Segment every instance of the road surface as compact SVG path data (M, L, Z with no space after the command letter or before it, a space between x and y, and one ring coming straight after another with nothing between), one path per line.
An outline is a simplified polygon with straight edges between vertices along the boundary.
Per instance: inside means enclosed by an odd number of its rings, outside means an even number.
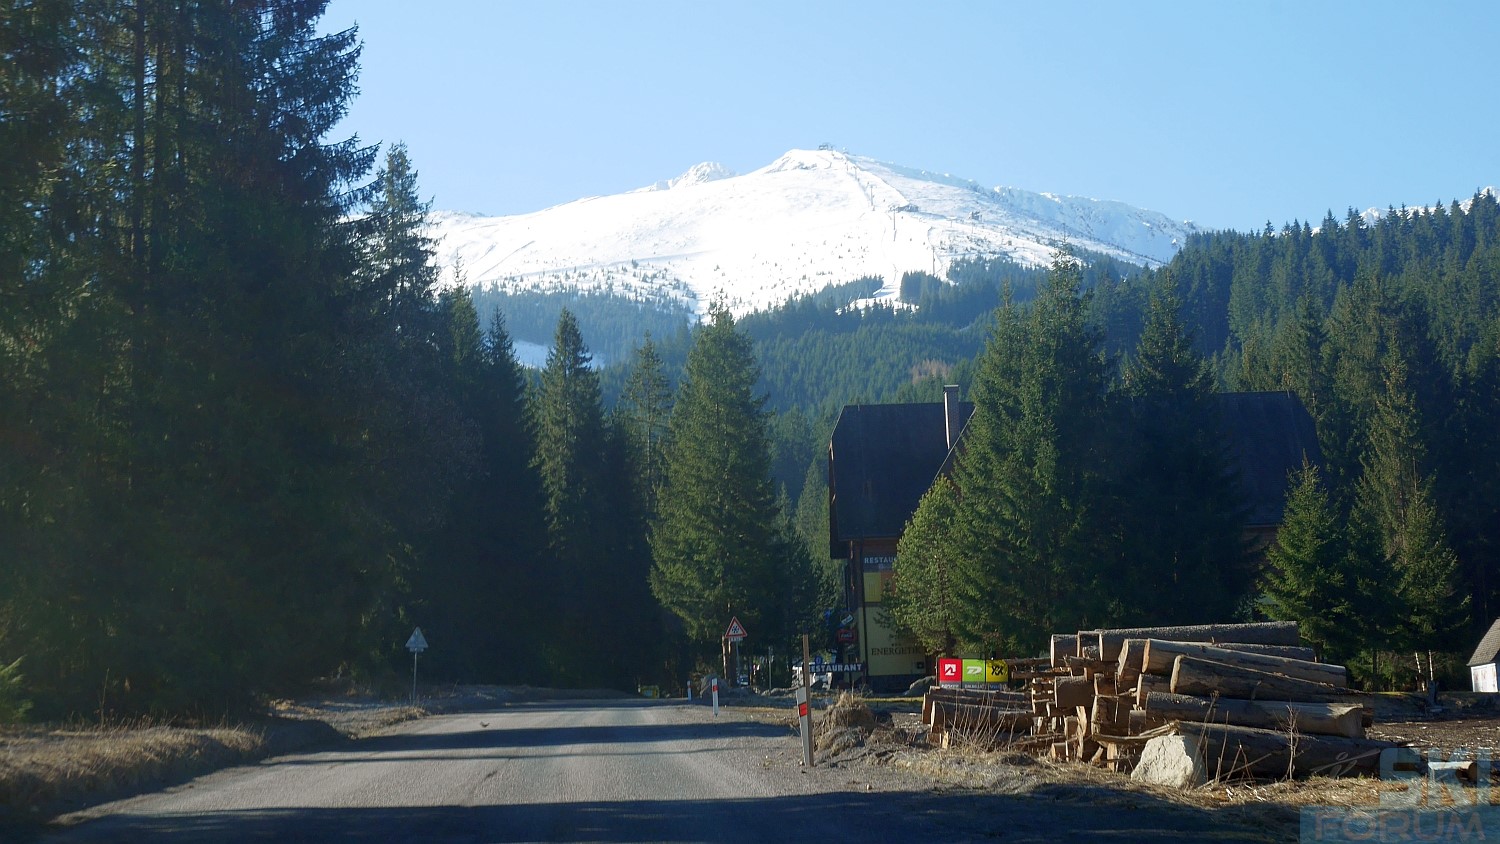
M789 727L758 721L728 708L716 719L705 706L661 701L623 700L517 704L486 712L439 716L407 724L392 734L219 772L167 791L112 803L64 819L67 828L42 838L48 844L83 842L197 842L826 841L1152 841L1269 840L1240 832L1215 834L1218 824L1202 813L1143 802L1138 812L1091 806L1085 795L1041 797L939 790L864 764L800 768L800 741Z

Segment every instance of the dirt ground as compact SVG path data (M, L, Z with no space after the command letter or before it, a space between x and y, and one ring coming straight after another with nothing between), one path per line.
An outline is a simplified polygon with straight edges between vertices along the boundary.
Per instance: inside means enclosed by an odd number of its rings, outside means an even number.
M1027 794L1078 799L1133 809L1174 805L1186 810L1207 810L1209 817L1262 831L1269 841L1297 841L1303 809L1318 807L1373 810L1394 792L1427 788L1408 779L1325 778L1269 782L1240 780L1209 783L1187 791L1139 783L1126 776L1075 762L1059 762L1003 749L961 748L939 751L928 748L917 701L871 700L877 727L861 741L839 729L823 729L818 763L850 767L885 767L920 773L937 787L972 789L994 793ZM1420 698L1408 695L1380 695L1373 704L1377 715L1369 736L1410 743L1428 759L1489 761L1500 751L1500 702L1494 695L1445 694L1433 708ZM1491 783L1500 798L1500 764L1496 764ZM774 716L791 724L792 718L779 712Z
M36 728L0 731L0 830L6 817L36 820L105 797L148 790L220 767L321 743L375 735L397 723L430 714L474 710L528 700L556 699L557 691L510 687L452 687L426 690L418 706L344 693L273 702L266 723L195 730L162 727L102 730ZM1031 796L1126 808L1174 806L1262 830L1267 840L1295 840L1303 806L1374 807L1386 791L1406 789L1405 784L1371 779L1316 779L1293 782L1217 782L1184 792L1133 782L1129 777L1077 763L1057 762L1003 749L959 747L939 751L928 746L920 715L920 699L860 699L839 707L832 695L819 698L817 765L861 780L894 778L909 786ZM1491 758L1500 746L1500 703L1493 696L1445 695L1434 709L1412 696L1385 696L1378 700L1372 736L1407 742L1444 758ZM723 702L744 717L797 729L790 696L731 692ZM619 696L611 692L574 692L572 696ZM850 705L868 710L850 714Z
M312 747L375 735L396 724L434 714L481 709L513 702L574 697L619 697L621 692L543 690L526 687L448 686L424 688L418 702L394 701L343 689L291 700L270 701L264 718L237 723L191 726L140 723L101 725L75 724L0 728L0 841L8 840L7 829L29 828L53 816L107 800L167 787L213 770Z

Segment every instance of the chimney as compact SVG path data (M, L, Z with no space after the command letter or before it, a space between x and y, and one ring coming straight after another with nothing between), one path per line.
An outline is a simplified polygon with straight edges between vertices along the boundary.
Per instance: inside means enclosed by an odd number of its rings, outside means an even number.
M945 418L946 438L948 449L952 450L959 432L959 413L958 409L959 393L959 385L944 385L943 390L944 395L943 400Z

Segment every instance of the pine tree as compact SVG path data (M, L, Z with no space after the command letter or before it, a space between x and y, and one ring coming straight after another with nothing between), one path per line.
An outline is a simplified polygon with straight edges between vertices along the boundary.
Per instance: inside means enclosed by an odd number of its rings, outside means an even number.
M534 403L537 445L534 465L540 477L549 554L552 565L546 585L546 594L570 593L575 597L556 606L550 660L574 683L582 680L587 667L583 660L600 619L596 601L603 599L596 588L576 588L580 584L592 584L598 568L609 564L609 486L617 481L606 473L606 428L599 382L573 313L563 309Z
M1115 579L1131 585L1118 593L1126 596L1127 609L1146 624L1204 623L1231 617L1247 591L1251 577L1242 536L1242 509L1209 368L1192 347L1192 340L1178 314L1179 305L1168 278L1151 293L1149 316L1136 353L1125 370L1126 436L1117 446L1126 466L1116 512L1122 517L1123 563Z
M714 304L690 351L669 427L665 477L650 538L654 559L650 586L661 604L679 618L689 639L703 649L717 641L730 617L738 617L753 635L775 643L789 637L813 610L800 605L799 584L787 582L809 576L805 548L790 535L789 524L779 511L771 481L765 398L755 392L759 375L748 338L737 330L733 318L725 307Z
M664 473L664 453L672 402L671 390L663 370L662 360L648 332L636 355L636 360L620 398L617 409L623 430L640 470L639 485L641 498L648 518L655 513L657 500Z
M999 312L996 329L975 374L974 397L976 409L965 432L964 446L954 469L960 496L954 531L955 593L959 599L954 626L960 644L985 650L1027 651L1039 648L1054 630L1079 628L1100 618L1102 611L1095 598L1108 555L1101 530L1108 495L1099 470L1105 415L1106 367L1099 353L1100 335L1087 325L1077 262L1059 256L1035 303L1023 317L1009 304Z
M405 143L395 143L387 152L383 166L376 175L374 197L368 214L361 222L366 245L361 270L382 314L394 324L396 334L407 346L430 342L434 324L434 289L438 276L438 267L434 260L435 242L425 234L431 203L418 197L417 171L413 168Z
M1404 353L1399 346L1387 353L1383 391L1377 398L1362 474L1355 490L1355 517L1368 526L1375 541L1376 564L1392 574L1393 614L1389 621L1390 645L1405 652L1449 649L1457 644L1455 637L1467 623L1470 598L1461 591L1458 559L1447 543L1446 531L1433 502L1431 474L1425 469L1429 454L1420 434L1424 424L1412 396Z
M940 477L924 495L903 533L899 544L894 575L881 602L896 627L911 634L927 652L951 656L956 649L952 580L954 575L951 544L947 540L952 531L958 500L957 489L950 478Z
M1271 619L1297 622L1303 638L1316 648L1321 659L1334 660L1354 655L1368 640L1364 621L1370 609L1360 588L1360 573L1352 567L1351 550L1338 513L1332 505L1316 467L1306 463L1294 477L1288 493L1284 518L1275 542L1267 551L1268 565L1263 575L1261 610Z

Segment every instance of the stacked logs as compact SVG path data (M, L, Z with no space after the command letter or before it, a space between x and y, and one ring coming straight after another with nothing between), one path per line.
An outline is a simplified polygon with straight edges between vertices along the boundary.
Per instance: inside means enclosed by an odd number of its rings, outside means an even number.
M1317 662L1311 649L1300 646L1296 624L1288 622L1084 631L1053 636L1049 671L1031 680L1029 688L1037 733L1059 735L1048 749L1053 758L1084 761L1122 771L1131 770L1148 740L1164 735L1190 735L1214 774L1270 775L1368 773L1377 770L1380 752L1394 745L1365 739L1365 729L1371 725L1372 711L1349 687L1346 667Z
M1346 667L1318 662L1312 650L1301 645L1295 622L1269 622L1085 631L1053 635L1049 657L1008 661L1011 681L1025 681L1025 692L932 689L924 701L923 717L932 746L949 747L958 741L986 747L1006 746L1050 754L1055 759L1082 761L1124 772L1132 770L1148 742L1170 735L1185 738L1172 746L1196 748L1197 764L1213 776L1335 775L1376 772L1382 752L1397 745L1365 738L1374 710L1349 687Z
M934 688L925 693L923 705L923 723L929 727L928 741L931 746L946 749L961 743L986 747L1011 744L1029 735L1033 720L1026 694L1022 692L969 690L953 688Z
M929 728L928 741L931 746L945 749L959 744L987 749L1002 747L1030 750L1039 744L1044 748L1053 740L1050 736L1038 737L1033 731L1036 725L1029 694L1024 691L985 690L954 688L931 688L924 697L922 716L924 725ZM1022 680L1035 676L1038 670L1048 670L1047 658L1005 660L1011 679Z

